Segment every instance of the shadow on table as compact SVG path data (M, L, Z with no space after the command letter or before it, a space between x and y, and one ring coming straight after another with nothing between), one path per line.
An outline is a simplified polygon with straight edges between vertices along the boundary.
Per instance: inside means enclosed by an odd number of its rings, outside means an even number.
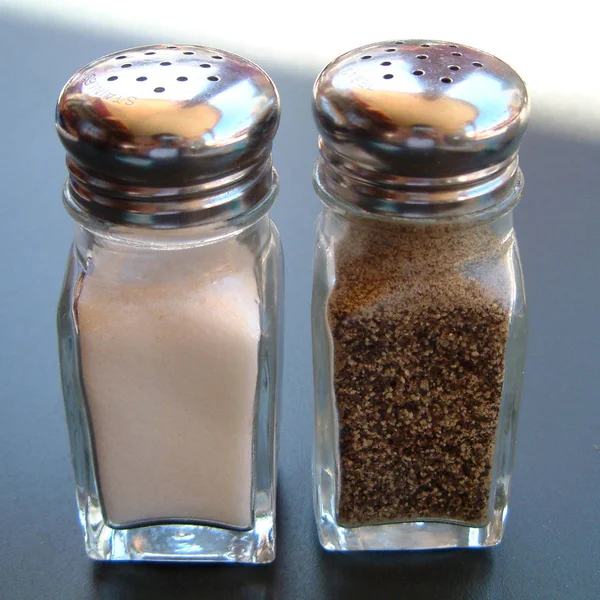
M202 599L219 600L238 598L245 600L271 600L275 598L273 590L274 565L264 567L227 565L217 566L177 565L97 563L92 568L92 579L95 593L94 597L100 600L145 600L151 598L175 598L179 600L198 600Z
M380 552L372 553L360 553L348 555L330 553L323 551L319 563L322 597L334 600L347 600L355 598L368 598L370 589L376 598L404 598L412 600L464 600L468 598L485 598L490 576L493 568L493 550L479 551L439 551L435 552L392 554Z

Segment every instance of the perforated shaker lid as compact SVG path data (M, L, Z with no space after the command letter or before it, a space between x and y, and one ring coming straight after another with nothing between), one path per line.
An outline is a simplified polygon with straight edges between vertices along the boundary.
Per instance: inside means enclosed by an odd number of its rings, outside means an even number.
M82 68L67 82L58 99L56 123L59 136L67 151L70 176L67 203L73 211L86 211L109 222L150 227L178 227L239 216L273 198L278 178L271 164L272 143L279 121L279 97L273 82L262 69L240 56L208 47L188 45L156 45L133 48L105 56Z
M529 110L527 90L519 75L500 59L470 47L447 42L420 40L408 40L372 44L350 51L330 63L322 72L315 83L313 108L320 135L321 158L317 164L315 183L321 195L350 203L370 212L426 216L432 214L458 214L484 208L496 201L521 182L516 160L518 147L527 125Z

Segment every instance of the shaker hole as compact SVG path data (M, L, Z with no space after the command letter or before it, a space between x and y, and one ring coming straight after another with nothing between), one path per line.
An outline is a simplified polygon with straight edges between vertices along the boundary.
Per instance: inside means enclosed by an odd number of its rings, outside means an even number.
M424 71L419 69L412 71L412 74L416 76L422 76L424 73Z
M177 81L183 82L188 80L188 78L184 76L181 76L177 78Z
M462 56L462 53L458 52L452 52L452 56Z
M364 55L363 57L362 55L362 60L365 60L370 59L373 57L370 55Z
M483 64L479 62L472 62L473 66L478 67L483 67Z
M157 93L161 93L165 91L165 88L163 87L156 87L155 89L154 87L154 92Z
M211 66L211 65L207 63L204 63L200 64L200 67L203 68L210 68Z
M116 76L112 76L107 78L107 81L114 81L118 79L118 77Z
M394 52L397 50L394 48L388 48L384 51L389 52Z
M213 55L212 58L219 60L223 59L223 57L218 55Z
M147 77L143 76L139 76L141 77L136 78L136 81L142 82L147 80Z
M406 42L402 41L395 41L394 43L398 45L402 45Z
M449 47L452 48L457 48L459 47L455 44L449 44Z
M132 64L128 63L124 64L123 65L122 63L121 68L128 68L132 66Z
M452 78L448 77L444 77L440 78L440 81L446 84L452 83L453 82Z
M389 61L385 61L380 63L382 67L383 66L390 66L391 64L391 62Z
M171 62L165 61L160 63L161 66L170 66L171 64Z
M219 77L215 76L209 76L207 79L214 82L219 81Z
M430 46L430 44L421 44L420 46L422 47L429 48Z
M152 55L156 54L156 52L150 51L151 52L146 52L145 55Z
M175 49L178 47L171 45L166 47L168 49Z
M453 71L457 71L461 69L460 68L458 65L450 65L448 68Z
M416 58L419 59L423 60L428 58L428 56L423 54L419 54L421 55L417 55Z
M185 55L192 55L195 53L191 51L186 51L182 53Z
M393 74L389 74L389 73L383 76L384 79L392 79L394 77Z
M126 55L121 55L117 57L116 56L116 60L119 60L127 58Z

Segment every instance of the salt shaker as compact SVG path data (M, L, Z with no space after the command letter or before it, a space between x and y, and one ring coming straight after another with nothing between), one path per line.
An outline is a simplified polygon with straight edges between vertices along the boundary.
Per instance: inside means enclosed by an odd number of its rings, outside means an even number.
M502 538L507 511L523 373L526 330L525 295L512 215L524 185L516 154L528 120L529 107L526 87L518 75L500 59L467 46L437 41L413 40L376 43L353 50L332 61L315 81L313 109L320 135L314 183L324 207L318 224L313 297L313 334L316 410L316 438L314 454L315 511L321 544L329 550L388 550L494 546Z
M57 130L67 153L68 178L64 190L64 205L77 224L58 312L61 372L81 523L88 555L97 560L142 560L266 563L274 560L275 464L276 406L280 380L282 255L278 232L268 215L279 186L270 153L279 118L279 98L274 84L264 71L239 55L191 44L136 47L103 57L78 71L61 91L57 108Z

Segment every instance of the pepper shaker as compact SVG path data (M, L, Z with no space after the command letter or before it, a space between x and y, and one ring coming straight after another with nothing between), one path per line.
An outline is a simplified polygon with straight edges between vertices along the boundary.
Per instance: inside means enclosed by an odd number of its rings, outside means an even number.
M330 550L387 550L493 546L501 541L507 513L524 363L526 328L525 296L512 212L521 196L523 180L516 155L529 115L528 95L522 79L500 59L470 47L438 41L412 40L371 44L343 54L324 69L315 83L313 108L320 135L314 183L324 206L318 223L313 296L313 336L316 418L314 461L315 511L321 545Z
M279 98L274 84L264 71L239 55L191 44L136 47L102 57L78 71L63 88L57 104L57 131L67 153L68 176L62 199L76 226L58 312L58 326L61 372L79 509L87 553L92 559L267 563L274 559L276 407L280 381L282 282L282 256L279 235L268 215L279 186L271 158L272 141L279 123Z

